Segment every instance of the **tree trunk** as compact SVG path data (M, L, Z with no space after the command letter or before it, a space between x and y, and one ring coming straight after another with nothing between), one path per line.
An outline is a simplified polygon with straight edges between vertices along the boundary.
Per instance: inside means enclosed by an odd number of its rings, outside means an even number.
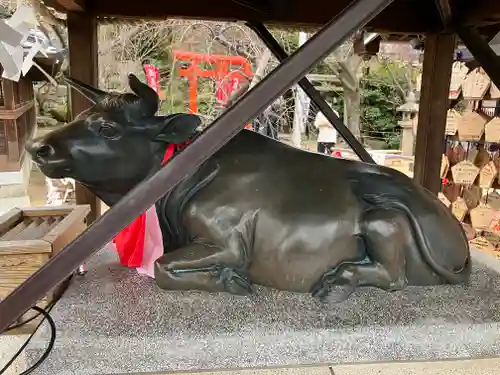
M347 89L344 86L344 122L348 128L359 141L360 139L360 126L361 98L359 86L359 81L357 86L356 84L355 90Z
M258 61L256 69L249 87L249 89L253 88L262 78L264 74L266 68L268 64L271 57L271 52L269 49L265 49Z
M354 54L339 62L340 67L339 78L342 84L344 92L344 123L357 139L361 141L360 125L361 109L360 77L360 72L361 58L357 55Z
M297 86L295 100L295 111L293 124L292 141L293 145L298 148L301 148L302 144L302 134L305 129L305 124L307 119L307 115L309 108L309 99L304 92L301 87ZM307 40L307 34L304 32L299 32L299 47L304 44Z

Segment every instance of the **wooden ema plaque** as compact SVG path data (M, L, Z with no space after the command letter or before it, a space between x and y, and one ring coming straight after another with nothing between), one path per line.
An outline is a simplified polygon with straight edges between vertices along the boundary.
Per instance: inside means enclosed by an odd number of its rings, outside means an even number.
M496 143L500 143L500 119L499 117L495 117L485 125L485 141L487 142Z
M494 162L492 161L491 161L485 165L480 171L479 178L479 184L480 188L487 189L491 188L492 185L497 176L498 172Z
M500 156L499 151L495 151L492 156L492 160L494 163L498 171L500 171Z
M445 195L441 192L438 193L438 198L446 207L450 207L451 203Z
M475 158L473 162L477 167L481 169L485 167L491 160L490 154L486 151L482 145L476 148L477 152Z
M500 247L500 236L497 234L489 231L485 231L484 230L482 238L483 237L489 242L497 249Z
M483 236L479 236L470 241L470 245L480 250L493 253L496 249L494 245L484 237Z
M489 119L486 115L478 112L473 111L469 111L463 114L458 123L458 135L460 140L465 141L479 141L481 138L485 129L485 125L486 125Z
M493 82L491 82L490 91L489 90L489 95L491 99L500 99L500 91L497 87Z
M468 210L467 206L464 200L464 199L459 197L459 198L452 203L451 207L453 215L461 222L464 218Z
M450 164L448 159L446 155L444 154L442 155L441 164L440 175L441 179L444 179L447 175L449 170Z
M489 77L485 73L479 69L475 69L467 75L462 85L462 90L463 96L465 100L480 100L484 97L488 90L490 86L491 81Z
M465 150L461 144L456 145L458 146L448 148L446 152L446 154L450 163L450 165L454 165L460 162L465 160L467 154Z
M465 78L467 76L468 70L467 66L462 61L453 63L451 80L450 84L449 93L449 99L456 100L461 92L461 88Z
M457 184L472 185L479 173L479 168L475 166L472 162L468 161L462 161L451 168L453 177L453 181Z
M495 191L491 193L487 195L487 196L485 199L485 203L486 203L495 210L496 210L500 211L500 194Z
M495 212L492 220L490 224L489 230L493 233L500 234L500 212L498 211L493 211Z
M462 192L462 197L464 200L469 210L471 210L477 207L481 202L482 192L480 187L475 184L471 185L467 185L463 187Z
M480 205L470 211L470 216L472 225L474 229L478 230L482 230L489 229L492 221L495 215L495 211L489 206L484 204L480 204Z
M477 156L479 152L478 148L476 147L471 147L467 153L466 152L465 158L464 160L472 162L473 164L477 166L475 162Z
M462 185L455 184L453 181L448 181L444 186L443 184L442 191L443 193L447 198L450 202L454 202L457 198L461 196Z
M446 135L454 135L457 133L458 129L458 123L459 123L462 116L459 112L453 109L449 109L447 113L446 127L445 132Z

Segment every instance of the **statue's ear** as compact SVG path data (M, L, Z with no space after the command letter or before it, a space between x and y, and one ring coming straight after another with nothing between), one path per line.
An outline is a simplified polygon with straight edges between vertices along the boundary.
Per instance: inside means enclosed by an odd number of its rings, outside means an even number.
M103 100L107 96L106 92L93 87L82 82L78 80L65 75L64 74L63 78L66 83L74 89L84 96L94 104L95 104Z
M158 111L159 107L159 98L155 90L154 90L146 84L143 83L134 75L130 73L128 77L130 89L141 99L140 104L141 108L139 109L147 116L153 116Z
M186 142L195 132L198 127L201 123L201 120L198 116L191 114L181 113L162 117L157 117L157 120L161 121L162 128L159 133L155 136L154 140L163 142L180 144Z

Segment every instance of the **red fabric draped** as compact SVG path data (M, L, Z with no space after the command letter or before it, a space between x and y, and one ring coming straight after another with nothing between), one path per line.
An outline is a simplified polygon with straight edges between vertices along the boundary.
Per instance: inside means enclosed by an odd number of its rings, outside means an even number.
M146 214L143 213L134 221L125 228L113 239L120 261L121 265L131 268L137 268L143 265L143 260L145 237ZM176 150L182 149L188 142L179 145L171 144L168 145L161 164L163 165L169 161L173 156Z
M113 241L119 256L120 262L122 265L130 268L136 268L141 266L142 264L144 248L145 228L145 214L143 213L134 221L125 228L115 237Z

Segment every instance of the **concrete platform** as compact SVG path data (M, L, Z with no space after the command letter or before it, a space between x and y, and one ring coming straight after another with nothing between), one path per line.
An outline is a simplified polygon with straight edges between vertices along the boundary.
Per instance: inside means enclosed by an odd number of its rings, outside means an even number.
M232 370L213 372L201 372L181 373L184 375L293 375L374 375L378 374L383 375L472 375L496 375L500 374L500 359L493 359L463 360L448 361L414 362L376 363L357 365L309 366L254 369ZM158 373L150 375L165 375L170 373Z
M391 294L373 289L362 290L344 304L323 305L309 296L262 289L253 297L237 297L225 294L213 295L195 292L166 292L158 289L153 281L119 266L112 251L105 249L95 256L88 265L90 273L75 281L53 312L59 332L55 348L50 357L34 374L41 375L153 373L275 366L292 366L310 364L344 364L355 363L495 357L500 355L500 262L489 255L474 251L474 269L470 285L414 288ZM47 342L47 331L42 329L27 352L28 361L35 361L41 354ZM355 374L349 371L338 374Z

